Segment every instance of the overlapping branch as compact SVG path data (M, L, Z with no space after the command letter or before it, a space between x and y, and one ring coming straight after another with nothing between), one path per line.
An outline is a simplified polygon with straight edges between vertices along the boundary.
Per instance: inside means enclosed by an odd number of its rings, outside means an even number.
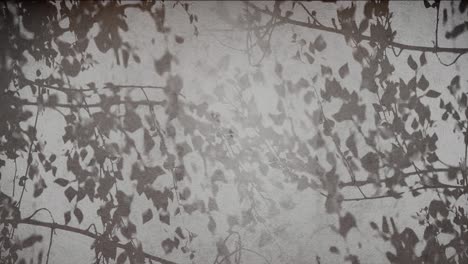
M99 235L93 233L87 230L80 229L75 227L53 223L40 221L29 218L19 220L15 221L13 220L5 221L5 223L22 225L27 225L40 226L48 228L55 230L61 230L73 233L82 235L94 239L100 239ZM143 252L144 258L151 260L156 261L162 264L177 264L177 263L160 257L149 254L150 253ZM127 250L131 249L129 245L118 243L110 240L105 242L110 245L122 249Z
M247 6L252 8L261 13L271 16L275 16L279 20L281 24L286 24L295 25L312 29L343 35L349 35L349 32L345 32L344 30L332 27L328 27L321 24L305 22L289 18L290 17L281 16L267 9L263 9L252 3L248 1L243 1ZM468 53L468 48L459 48L439 47L438 45L432 46L426 46L412 45L401 43L395 41L385 42L389 47L398 48L402 50L408 50L425 52L440 53L451 53L461 55ZM361 40L372 41L378 43L382 42L382 40L369 36L361 34L352 34L352 36Z

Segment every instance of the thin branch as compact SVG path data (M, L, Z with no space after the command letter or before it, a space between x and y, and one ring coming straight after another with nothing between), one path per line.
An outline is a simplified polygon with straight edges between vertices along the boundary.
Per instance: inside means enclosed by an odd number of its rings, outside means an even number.
M14 159L15 168L13 180L12 195L12 197L15 197L16 182L17 176L17 158Z
M391 194L382 195L358 198L345 198L342 200L343 202L350 201L356 201L371 200L387 198L393 198L397 199L401 197L401 195L402 195L408 192L412 192L420 190L435 189L438 191L438 189L443 188L454 188L463 189L466 187L462 186L444 184L440 184L438 185L431 185L433 186L428 185L424 185L420 187L416 188L411 188L407 191L401 192L395 192ZM323 197L328 197L328 195L321 193Z
M46 208L40 208L35 211L29 216L24 219L32 219L35 215L41 211L44 211L48 212L49 216L50 216L52 221L55 222L52 214L50 210Z
M26 187L26 183L27 177L32 161L32 149L35 139L37 131L38 115L39 117L40 108L37 108L36 115L33 128L33 132L36 134L32 135L35 137L30 137L30 144L28 152L27 163L26 170L24 176L23 186L19 200L17 206L19 211L21 204L22 200ZM41 92L40 88L39 90L39 94ZM21 177L20 180L21 182Z
M287 24L295 25L323 31L343 35L348 35L350 34L342 30L331 27L324 26L319 24L314 24L306 22L296 20L275 14L271 11L267 9L262 9L256 5L251 3L248 1L243 1L247 6L251 7L260 12L271 16L275 16ZM425 46L412 45L391 41L385 44L389 46L401 49L417 51L425 52L440 53L448 53L463 54L468 53L468 48L453 48L443 47L433 46L435 47ZM361 34L353 34L353 36L362 40L373 41L378 43L383 42L376 38L369 36Z
M257 252L253 250L248 249L248 248L241 247L236 250L235 250L221 259L218 263L219 264L221 264L227 260L233 255L239 252L240 251L244 250L245 251L250 252L262 258L263 258L264 262L268 264L270 264L270 261L264 256Z
M45 107L51 107L72 108L91 108L102 107L106 104L101 103L89 104L64 104L60 103L52 104L44 104L37 102L33 102L25 100L24 100L19 104L24 105L39 106L41 105ZM122 100L124 101L116 101L105 105L117 105L124 104L143 105L147 105L152 106L157 105L161 105L165 106L166 102L165 100L159 101L155 101L153 100L149 101L145 100L133 101L128 101Z
M50 237L48 249L46 259L46 264L49 264L49 259L52 245L53 241L54 230L55 229L51 228L50 233Z
M398 176L407 177L417 175L424 175L430 173L444 172L448 172L451 168L433 168L435 169L430 169L424 170L414 171L406 173L400 174L402 175L397 175L393 177L387 178L384 180L390 180L395 177ZM353 186L358 185L356 186L361 186L369 184L373 184L378 183L375 181L366 180L364 181L358 181L346 182L342 182L338 185L341 187ZM462 169L460 168L454 168L457 169Z
M467 170L468 152L468 141L465 140L465 144L464 159L463 163L461 167L462 177L463 175L464 185L467 186L468 186L468 181L467 183L468 178L467 174ZM468 130L464 132L467 133L468 133ZM464 136L467 137L467 135Z
M33 81L25 78L21 78L21 81L29 85L34 85L66 93L87 92L93 91L95 92L99 90L100 89L132 89L144 88L149 89L159 89L163 90L167 88L164 86L140 85L127 85L125 84L117 85L110 83L107 84L100 88L80 88L70 87L64 88L66 87L60 87L49 85L42 83L37 82L39 81Z
M436 20L435 39L435 47L438 47L438 39L439 23L440 7L440 3L438 3L436 7ZM436 51L436 56L439 62L440 63L445 66L450 66L456 63L459 58L464 54L462 53L458 54L452 62L447 63L443 62L438 53Z
M97 239L101 237L87 230L83 230L78 228L59 224L40 221L32 219L27 219L16 220L18 221L12 220L8 220L4 223L17 224L22 224L27 225L40 226L49 228L53 230L61 230L69 232L83 235L93 239ZM176 263L162 258L157 256L151 255L148 253L143 252L145 258L158 262L162 264L178 264ZM128 245L122 244L112 241L107 241L105 242L115 247L126 250L130 249Z
M377 199L392 198L396 198L395 195L382 195L378 196L374 196L357 198L346 198L341 201L345 202L354 201L373 200ZM397 195L401 195L403 193L397 193Z
M338 144L337 140L333 137L332 136L335 147L340 155L341 158L343 162L351 177L352 182L355 183L355 186L359 191L362 194L363 198L367 198L367 197L360 187L360 185L356 184L357 180L353 170L349 163L344 154L341 150L340 146Z

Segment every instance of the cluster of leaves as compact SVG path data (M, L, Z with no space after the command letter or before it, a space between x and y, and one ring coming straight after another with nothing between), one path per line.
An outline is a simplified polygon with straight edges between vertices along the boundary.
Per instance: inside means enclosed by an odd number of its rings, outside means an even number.
M118 190L118 184L125 178L135 182L138 195L145 194L159 212L161 222L170 224L168 204L174 199L174 191L170 185L160 191L152 187L152 183L162 174L171 174L180 182L184 176L183 165L175 165L190 149L184 144L177 145L172 155L165 142L166 132L162 130L156 118L154 108L160 106L165 108L169 122L178 115L178 96L183 85L181 78L176 75L169 75L166 86L157 88L164 92L165 99L159 102L148 100L133 102L131 96L121 94L121 89L140 90L132 87L119 87L111 83L99 89L94 83L89 83L87 88L74 88L69 85L69 79L92 68L95 62L88 48L89 42L93 40L99 52L105 53L112 48L117 63L127 67L131 54L135 63L140 63L140 58L121 37L120 32L129 30L125 18L125 11L132 7L151 14L155 21L157 31L167 35L169 30L165 24L165 6L155 2L127 3L112 2L106 3L78 2L63 2L57 3L35 3L31 2L3 3L1 32L6 38L1 44L2 67L1 116L0 166L6 166L4 158L16 162L17 158L26 156L26 174L15 181L17 176L11 177L14 185L19 185L22 190L19 197L13 189L13 197L20 200L12 206L19 210L28 181L34 182L34 198L40 196L48 187L46 183L52 181L63 188L64 198L75 205L73 210L64 212L64 221L67 226L73 215L80 224L89 212L81 210L78 204L86 198L100 207L97 212L101 219L103 229L93 246L96 252L96 263L116 258L117 251L116 242L126 242L116 237L117 232L133 246L137 226L129 220L132 196ZM65 125L62 139L67 153L46 153L45 142L36 137L37 119L47 108L56 109L63 115ZM44 62L44 67L55 73L47 76L37 69L35 80L29 79L20 66L26 62L28 53L38 62ZM160 166L144 166L141 155L148 155L158 142L160 154L166 156L166 161ZM158 75L168 74L173 57L168 51L163 57L155 61L155 70ZM2 242L6 250L16 225L11 225L2 217ZM130 177L123 176L124 155L138 152ZM122 252L118 262L123 262L127 257L141 263L144 259L142 254L132 256L129 252L143 252L140 245ZM137 151L132 136L140 131L144 132L144 153ZM68 174L57 175L56 161L65 162ZM6 257L2 253L2 261L15 262L17 257L14 249ZM99 33L91 40L89 33L94 24L99 24ZM25 89L29 89L36 100L32 101L22 98ZM76 41L70 43L61 38L65 33L74 35ZM148 107L149 113L144 121L137 110ZM124 141L111 140L111 133L120 133ZM143 222L149 221L152 217L151 210L143 215ZM176 43L183 43L183 37L175 36ZM125 106L125 115L121 116L120 106ZM89 98L97 98L94 103L88 103ZM19 222L22 218L16 217L12 222ZM183 10L190 12L186 4ZM28 126L28 130L23 130L24 124ZM28 37L23 30L34 37Z
M466 1L459 1L457 7L455 2L450 2L450 12L446 6L442 10L442 21L444 26L446 25L449 19L449 12L452 17L458 16L463 17L468 11L468 5ZM458 37L468 30L468 25L466 21L459 24L454 25L452 29L447 31L445 35L446 39L454 39ZM424 0L424 6L427 8L436 8L439 12L441 1L439 0L432 1Z
M1 251L7 253L6 256L1 259L1 263L9 264L14 263L19 259L19 252L30 247L34 246L34 244L42 242L43 237L41 235L33 234L23 239L19 240L14 238L11 231L13 227L16 227L18 222L21 218L20 212L17 207L17 204L7 195L0 191L0 220L3 225L0 238ZM42 259L42 251L38 259Z
M237 227L253 229L282 210L290 210L295 206L266 196L269 181L273 183L276 192L284 191L286 184L295 185L300 192L311 188L325 196L325 210L339 217L337 233L344 237L357 225L355 217L341 206L345 201L385 198L400 199L407 191L416 197L421 191L442 190L444 199L433 201L422 211L426 249L419 257L413 252L419 237L409 227L401 233L392 220L392 233L384 217L381 229L374 223L370 224L385 239L390 240L396 251L387 253L387 258L394 263L435 261L441 263L462 263L466 258L467 215L463 208L453 207L450 201L462 199L467 192L466 165L448 166L440 161L437 152L438 137L433 128L436 122L452 125L468 146L467 95L461 87L460 76L455 76L447 87L452 97L440 98L441 120L430 107L441 94L420 71L427 64L426 55L421 52L418 62L410 55L407 59L408 70L415 71L411 80L395 79L395 69L386 53L396 34L391 25L392 14L386 1L368 1L364 7L364 18L357 23L355 5L337 11L337 20L332 20L333 26L351 48L354 60L362 66L360 91L344 87L344 80L350 75L349 62L336 69L325 62L319 66L320 73L312 78L288 79L281 64L277 63L274 71L279 82L273 86L278 98L276 111L265 117L261 115L251 91L255 83L262 84L265 78L260 70L225 78L215 95L217 100L234 107L232 119L226 120L205 102L193 103L181 96L186 85L182 77L174 73L170 65L178 60L169 50L153 62L155 73L166 80L165 85L149 87L108 83L102 88L91 82L83 88L71 87L68 80L93 67L93 55L88 52L89 32L96 22L100 30L93 40L100 53L113 52L117 63L127 67L131 57L136 64L142 60L118 32L129 30L125 20L125 9L134 7L151 14L158 32L172 37L170 29L165 23L166 5L152 2L136 3L119 3L61 2L58 7L52 4L7 3L3 11L0 32L9 38L2 45L1 56L11 58L13 62L1 67L2 94L0 98L0 153L11 161L26 155L27 173L17 181L23 192L29 181L34 182L34 197L42 196L50 179L63 189L64 196L74 208L63 213L65 226L71 223L73 217L81 224L88 214L79 208L86 198L96 205L102 228L93 244L97 262L113 260L141 263L146 256L136 238L137 227L157 218L161 224L170 226L172 219L180 215L205 214L207 219L207 228L213 235L217 234L219 190L229 184L234 184L242 207L240 215L228 215L226 220L232 235ZM275 25L294 16L293 9L283 12L281 3L275 2L273 14L263 28L261 11L247 9L241 21L253 29L248 38L258 38L257 44L265 57L270 51L269 39ZM59 110L65 123L62 139L66 153L46 153L43 142L36 137L37 117L47 108ZM2 198L2 244L9 253L3 262L16 262L18 249L8 242L19 218L22 191L18 203L14 205L9 197ZM311 41L294 34L292 40L300 46L293 59L307 62L304 66L316 67L328 45L324 36L318 34ZM178 225L160 244L166 255L178 248L192 259L195 252L189 245L197 235ZM200 155L206 176L205 198L191 194L186 155ZM20 69L27 53L59 74L45 77L38 69L35 80L28 79ZM141 223L131 222L132 202L136 195L145 197L154 206L141 213ZM296 121L317 129L305 139L296 135ZM299 98L309 107L301 110L306 119L290 114L295 109L290 98ZM227 248L226 240L218 242L218 257L229 260L234 251ZM184 9L197 35L198 17L190 11L188 4L177 3ZM270 232L261 232L258 247L266 246L274 237ZM151 101L144 90L151 88L162 92L160 101ZM437 242L437 236L442 233L454 235L448 247ZM66 174L58 176L56 163L59 159L66 164ZM22 247L31 246L42 239L36 236L22 241ZM314 12L307 12L309 24L321 26ZM59 38L65 33L73 33L77 42L69 43ZM21 90L30 89L34 102L21 98ZM135 188L135 193L126 193L119 187L130 182ZM20 33L23 26L35 36L31 40ZM444 249L454 247L456 257L446 257ZM348 252L344 259L357 263L359 257ZM135 101L137 91L145 95L143 100ZM174 35L175 43L182 44L184 38ZM10 206L16 214L7 221ZM269 177L278 171L283 177L276 179ZM375 187L376 193L368 194L369 186ZM340 253L338 247L331 247L331 253ZM344 196L350 191L359 196ZM67 28L60 21L69 20ZM417 184L407 184L417 177ZM14 17L21 16L21 25ZM28 124L25 131L20 124ZM456 182L450 185L445 179ZM0 166L7 164L0 159Z
M386 241L390 241L396 251L386 253L388 260L392 263L463 263L467 261L465 243L467 239L466 224L468 223L468 219L462 206L451 206L439 200L432 200L428 207L423 208L415 217L419 220L419 224L424 227L424 232L419 238L413 229L407 227L400 231L394 219L390 217L391 229L387 217L383 216L381 228L374 221L370 223L371 227ZM418 244L424 245L419 254L415 252ZM444 234L449 240L444 240Z
M320 188L327 191L326 207L329 213L342 213L341 204L347 200L362 200L392 197L396 199L402 198L406 189L414 196L420 195L421 190L443 192L442 200L433 200L425 213L428 221L420 223L426 226L424 239L428 241L422 255L416 257L413 246L419 241L414 231L408 228L400 233L393 222L394 230L391 241L396 250L396 254L388 252L387 257L393 263L463 263L466 258L466 248L459 245L466 241L465 211L453 207L451 201L466 202L466 164L459 167L450 166L441 161L437 154L438 135L434 129L436 122L451 126L466 141L467 116L460 114L466 111L466 92L460 92L460 76L455 76L447 87L453 98L442 98L440 89L431 86L421 70L427 63L426 54L420 53L419 63L409 54L407 61L408 69L414 71L414 77L408 81L394 78L395 69L386 53L393 41L396 32L391 27L392 14L386 1L369 1L363 6L364 18L359 24L355 22L356 5L337 10L337 21L332 19L333 27L344 37L347 44L352 47L354 60L362 65L361 91L351 91L341 84L338 77L333 77L333 68L327 65L320 65L323 82L319 82L316 75L310 83L302 78L295 87L306 87L305 92L295 91L291 81L285 81L289 89L279 86L275 87L279 98L301 93L305 103L310 105L316 95L320 107L308 115L315 124L323 128L309 141L316 151L325 150L319 156L326 157L326 162L316 158L311 175L322 178ZM313 42L302 38L295 33L291 39L300 46L293 58L311 64L317 63L313 54L326 48L326 43L320 35ZM290 23L316 27L324 27L316 18L314 13L302 6L308 14L308 24L294 20ZM355 226L354 218L347 215L340 219L340 233L345 236L346 226ZM340 188L356 188L363 198L346 198L341 193ZM440 233L450 233L453 237L449 244L439 244L435 237ZM346 62L336 73L343 80L350 71ZM271 116L276 125L282 124L286 119L285 113ZM434 116L433 102L439 97L442 114ZM377 193L370 195L362 191L368 184L376 187ZM452 257L446 257L445 249L452 246L456 249ZM457 220L447 218L448 210L455 211ZM355 175L362 175L362 171L369 173L367 179L358 179ZM293 17L293 11L286 11L283 20ZM341 105L337 113L328 113L329 109L336 109L336 104ZM276 73L281 78L282 66L277 66ZM385 219L383 233L390 234ZM435 218L438 212L442 212L443 220ZM283 104L279 102L278 111L284 112ZM346 255L345 260L355 259L352 255ZM336 171L348 175L348 177L338 176ZM331 252L337 253L338 249L332 246ZM420 180L409 184L416 176ZM455 181L455 185L442 182ZM371 35L363 38L365 32ZM319 92L316 87L322 86ZM278 15L284 12L276 11Z

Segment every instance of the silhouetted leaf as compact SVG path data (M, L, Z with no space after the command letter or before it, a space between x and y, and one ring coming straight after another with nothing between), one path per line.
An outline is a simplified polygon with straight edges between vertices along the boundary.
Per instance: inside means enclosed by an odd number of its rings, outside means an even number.
M382 222L382 230L384 233L388 233L390 232L388 222L386 217L384 216L383 215Z
M124 252L121 252L117 258L116 263L117 264L124 264L127 259L127 254L124 250Z
M266 245L271 242L272 238L271 234L268 232L263 231L260 236L258 244L258 247L262 247Z
M151 220L153 218L153 214L151 209L147 209L142 215L143 223L144 224Z
M453 77L451 81L449 86L447 87L451 94L454 95L460 88L460 77L459 75L455 75L457 76Z
M282 66L280 63L276 62L275 67L275 71L276 75L280 78L282 78L283 67Z
M333 73L331 68L327 66L323 65L321 65L321 74L324 75L332 75Z
M309 64L313 64L315 60L313 56L312 56L308 53L307 52L305 53L304 54L306 58L309 63Z
M67 198L70 203L76 195L77 194L76 190L72 187L71 186L67 188L64 193Z
M63 187L67 186L69 183L70 182L66 179L61 178L57 178L54 182L59 185Z
M398 261L398 257L394 254L390 252L386 252L386 256L388 260L392 263L397 263Z
M392 104L396 102L396 96L397 92L396 85L393 85L389 84L385 90L384 94L382 96L381 101L383 106L390 107L391 105Z
M133 55L133 59L136 63L140 63L141 61L140 57L138 55L134 54Z
M426 240L430 239L436 236L438 232L437 228L433 225L430 225L426 227L423 235L423 238Z
M22 245L23 248L27 248L33 246L34 244L42 241L42 237L43 236L34 234L30 236L23 240Z
M184 38L180 36L176 35L175 38L176 43L181 44L184 42Z
M70 222L71 218L71 213L72 212L68 211L64 213L64 217L65 225L66 225Z
M171 70L171 62L173 58L172 54L168 51L164 52L166 53L160 58L161 59L155 60L154 65L156 72L160 75Z
M39 196L43 193L44 189L48 187L47 186L43 178L40 178L34 185L34 190L33 197L35 198Z
M419 124L416 119L414 119L411 125L411 126L413 129L417 129L417 128Z
M134 132L141 127L142 127L142 123L140 117L134 111L130 111L126 113L124 120L124 125L127 130L131 132Z
M454 167L450 167L448 170L448 173L447 174L449 179L452 180L456 179L459 171L459 169Z
M344 237L346 237L348 233L351 228L356 227L356 222L354 217L351 213L347 212L343 217L340 217L339 222L340 227L339 228L339 233Z
M407 60L407 63L411 69L416 70L418 66L417 65L415 61L414 60L410 54Z
M366 17L366 19L364 19L360 22L358 30L358 32L362 34L363 33L366 31L369 25L369 21Z
M166 225L170 225L170 214L166 211L161 211L159 214L159 220L163 223L168 224Z
M329 249L330 252L335 254L339 254L340 253L337 247L333 246L332 245Z
M62 68L65 74L70 76L72 77L76 77L79 73L81 69L81 65L79 61L75 58L70 62L70 60L66 58L63 58L62 61L61 66L62 64Z
M317 50L320 52L324 50L327 46L326 42L325 41L321 35L320 35L315 39L314 43L314 47L316 51Z
M429 84L428 80L426 79L424 75L422 75L418 83L418 87L422 90L424 91L428 88Z
M345 143L349 150L350 150L354 157L358 157L358 151L357 146L355 140L354 134L351 134L347 139Z
M342 79L346 77L349 73L349 70L348 63L345 63L344 65L339 68L339 74Z
M365 156L361 158L361 163L362 167L368 171L373 173L377 173L379 169L379 158L377 154L373 152L368 152Z
M186 236L184 235L181 228L179 227L177 227L175 231L175 232L181 239L185 239Z
M122 49L122 56L124 67L128 67L129 52L126 50Z
M466 20L457 25L452 28L452 30L450 30L446 31L445 37L448 39L452 39L456 38L466 31L468 29ZM463 2L465 1L460 1Z
M162 240L161 246L163 249L165 253L166 254L170 254L173 250L175 246L175 242L168 238L163 241Z
M351 97L351 100L348 101L343 103L337 113L333 114L333 118L338 122L342 122L348 120L353 120L353 117L357 117L359 121L364 121L365 117L365 110L366 106L364 105L359 105L357 95L354 91Z
M307 43L304 39L300 39L298 42L298 43L301 47L301 48L305 46Z
M312 42L309 42L309 44L308 49L310 53L315 54L315 50L314 45Z
M216 211L218 210L218 206L215 199L212 197L210 197L208 201L208 209L211 211Z
M144 144L144 149L145 153L149 153L153 148L155 145L155 143L152 137L147 129L144 129L144 134L143 138Z
M440 96L440 93L438 92L433 90L430 90L425 94L427 97L436 98Z
M95 179L89 178L85 181L84 192L87 196L88 194L88 198L92 201L94 201L95 189L96 184L94 180Z
M468 97L467 93L463 93L461 96L460 100L459 101L460 106L463 107L468 107Z
M209 216L208 226L207 224L207 226L209 231L213 234L215 233L216 226L216 222L214 220L212 216Z
M421 54L419 60L420 61L420 65L423 66L427 63L426 57L424 52L422 53Z
M363 63L365 59L369 57L369 53L367 49L360 45L353 49L353 58L358 62L362 64Z
M80 209L77 207L76 206L73 212L79 223L81 223L83 220L83 214L81 210L82 209Z

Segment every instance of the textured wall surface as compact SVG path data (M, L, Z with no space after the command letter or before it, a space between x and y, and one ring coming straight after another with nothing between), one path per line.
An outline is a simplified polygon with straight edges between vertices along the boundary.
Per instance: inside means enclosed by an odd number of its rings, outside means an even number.
M0 263L227 263L468 263L468 184L467 180L468 112L467 104L468 34L466 1L364 1L331 3L315 2L166 1L76 2L60 1L44 3L2 3L0 17L0 97L1 247Z

